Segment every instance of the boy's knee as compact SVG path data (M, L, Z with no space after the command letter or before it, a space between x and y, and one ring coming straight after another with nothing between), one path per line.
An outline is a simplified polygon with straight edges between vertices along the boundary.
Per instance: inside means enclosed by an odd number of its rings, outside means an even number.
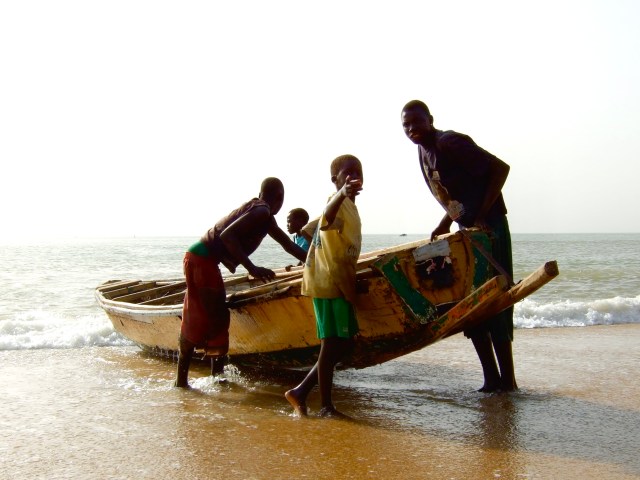
M181 334L180 333L179 340L179 345L180 353L183 355L191 355L196 345L192 343L188 340Z

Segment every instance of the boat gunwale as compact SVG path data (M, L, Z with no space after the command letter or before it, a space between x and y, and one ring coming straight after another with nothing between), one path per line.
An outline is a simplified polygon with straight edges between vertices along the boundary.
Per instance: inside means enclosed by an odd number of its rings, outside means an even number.
M135 281L119 280L110 280L96 287L95 296L98 303L104 309L114 313L125 314L130 312L147 316L158 314L165 316L181 315L183 302L165 305L147 305L107 298L103 295L120 287L123 283L133 286L139 283L150 282L146 280L140 279ZM276 269L276 279L271 291L262 291L270 284L260 285L227 293L227 301L230 308L240 307L250 301L270 296L282 290L287 290L297 283L301 283L302 267L297 266L288 271L283 268ZM370 277L371 271L370 266L377 259L383 255L390 253L414 249L429 242L428 238L421 239L391 247L384 248L363 253L358 261L360 265L357 274L363 274ZM135 292L139 294L176 283L176 285L184 283L184 278L168 280L156 280L156 285L152 288ZM240 284L251 281L247 274L225 277L225 281L228 280L236 284ZM251 296L251 290L256 290L255 294ZM456 231L449 235L456 235Z

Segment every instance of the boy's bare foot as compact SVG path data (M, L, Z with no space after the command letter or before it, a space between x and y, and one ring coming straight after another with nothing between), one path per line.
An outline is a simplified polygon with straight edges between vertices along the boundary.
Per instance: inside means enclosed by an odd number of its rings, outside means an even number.
M484 386L484 385L479 389L477 390L478 392L483 393L493 393L501 390L500 389L500 388L496 386L494 387Z
M485 382L483 386L479 389L476 391L483 393L492 393L500 390L500 384L491 382L492 383L486 382Z
M294 389L286 391L284 396L287 400L292 406L296 415L300 417L305 417L308 415L307 408L306 404L298 398Z
M336 410L334 406L324 406L326 407L322 407L318 415L323 418L331 418L344 419L349 418L344 414Z
M512 392L518 390L517 384L513 381L505 381L501 380L499 383L487 382L479 389L476 391L484 393L505 392Z

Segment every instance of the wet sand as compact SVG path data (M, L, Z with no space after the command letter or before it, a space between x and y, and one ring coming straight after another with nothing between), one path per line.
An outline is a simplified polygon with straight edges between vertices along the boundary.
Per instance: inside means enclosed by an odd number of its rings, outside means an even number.
M293 378L260 378L229 369L231 381L224 385L211 381L204 366L192 371L192 391L171 388L175 366L171 362L147 357L134 347L0 352L3 387L0 393L0 478L185 479L375 478L492 479L640 479L640 462L637 457L640 434L640 382L637 374L640 363L640 324L556 329L517 330L514 351L519 393L485 395L475 392L483 380L470 342L459 335L387 364L358 371L339 372L336 377L335 404L354 420L327 420L312 417L318 410L318 394L312 394L309 404L311 419L296 419L282 393L296 382Z

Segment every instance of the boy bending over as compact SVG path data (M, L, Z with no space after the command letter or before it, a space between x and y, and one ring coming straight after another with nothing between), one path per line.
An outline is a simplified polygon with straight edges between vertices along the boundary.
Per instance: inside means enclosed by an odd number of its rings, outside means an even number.
M254 265L249 258L268 234L293 256L302 261L306 259L306 252L292 241L277 224L274 216L280 211L284 198L284 188L282 182L273 176L262 181L259 196L248 201L215 224L198 242L191 246L185 255L183 263L187 286L179 342L180 346L175 387L188 388L188 372L195 347L205 348L208 355L212 355L212 374L221 373L224 366L224 358L228 352L230 315L226 303L226 292L219 266L220 262L233 274L239 264L243 265L251 276L267 282L276 276L272 270Z

